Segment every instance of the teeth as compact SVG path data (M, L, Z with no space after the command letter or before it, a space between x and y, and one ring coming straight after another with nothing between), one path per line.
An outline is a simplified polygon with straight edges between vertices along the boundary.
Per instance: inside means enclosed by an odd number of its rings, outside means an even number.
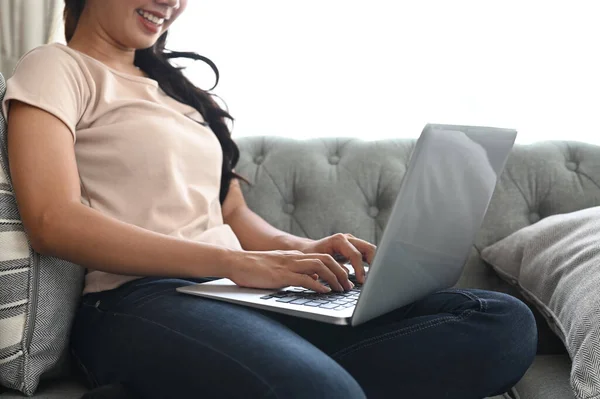
M147 20L157 25L161 25L165 22L165 18L160 18L147 12L142 10L138 10L138 14L145 18Z

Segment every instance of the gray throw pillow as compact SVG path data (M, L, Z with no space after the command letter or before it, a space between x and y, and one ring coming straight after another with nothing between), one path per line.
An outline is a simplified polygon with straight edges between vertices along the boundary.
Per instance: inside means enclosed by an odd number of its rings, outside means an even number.
M31 247L21 221L12 186L7 159L7 140L6 125L2 112L0 112L0 215L0 385L20 391L27 395L33 395L43 374L52 372L56 373L56 368L66 356L72 320L81 295L84 269L66 261L38 254ZM3 76L0 73L0 104L4 96L6 88Z
M516 232L482 251L482 258L494 268L498 274L509 282L517 286L527 300L531 301L545 316L550 326L563 341L572 360L571 385L577 399L595 399L600 397L600 206L572 213L552 216Z

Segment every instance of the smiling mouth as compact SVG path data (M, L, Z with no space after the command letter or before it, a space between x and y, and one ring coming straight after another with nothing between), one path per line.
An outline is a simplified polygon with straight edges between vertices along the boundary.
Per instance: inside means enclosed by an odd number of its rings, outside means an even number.
M139 15L149 22L159 27L163 25L165 21L168 21L168 19L158 17L146 11L138 9L137 12Z

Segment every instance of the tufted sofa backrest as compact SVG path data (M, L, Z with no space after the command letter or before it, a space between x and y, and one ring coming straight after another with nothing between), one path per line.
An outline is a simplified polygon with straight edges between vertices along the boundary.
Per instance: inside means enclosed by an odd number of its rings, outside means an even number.
M346 232L378 244L397 194L416 140L398 139L372 141L344 138L313 139L304 141L275 137L246 137L236 140L241 150L241 156L236 171L247 178L253 186L242 185L249 206L269 222L281 229L303 237L318 238L338 232ZM518 145L513 149L506 168L500 180L484 222L459 285L508 292L513 291L484 265L479 256L482 249L520 229L548 216L600 205L600 147L582 143L568 142L544 142L531 145Z

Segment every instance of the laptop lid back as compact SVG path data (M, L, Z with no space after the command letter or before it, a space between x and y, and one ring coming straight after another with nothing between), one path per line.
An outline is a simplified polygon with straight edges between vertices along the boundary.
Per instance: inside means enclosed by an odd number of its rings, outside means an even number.
M455 285L460 277L476 236L481 226L499 177L503 170L517 135L516 130L483 127L428 124L424 129L415 147L393 208L378 248L352 319L352 325L356 325L410 303L432 293Z

